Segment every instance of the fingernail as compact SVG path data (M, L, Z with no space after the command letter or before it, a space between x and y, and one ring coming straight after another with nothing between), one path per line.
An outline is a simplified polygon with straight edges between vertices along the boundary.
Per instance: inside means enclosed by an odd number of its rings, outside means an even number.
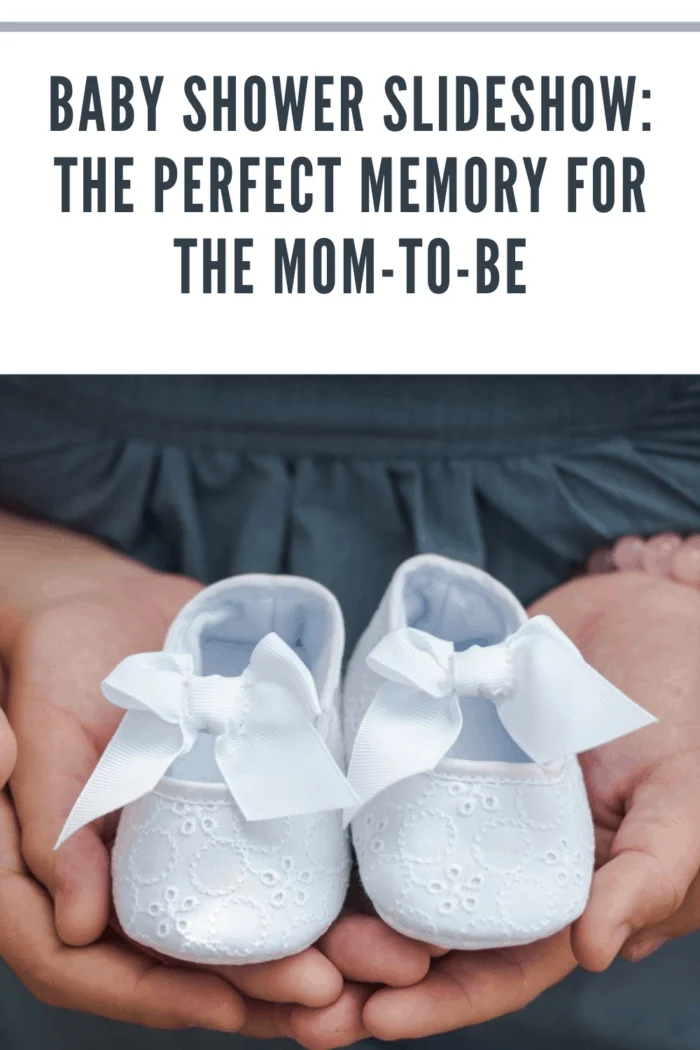
M669 939L664 937L643 941L631 947L628 954L629 961L638 962L647 958L668 942Z

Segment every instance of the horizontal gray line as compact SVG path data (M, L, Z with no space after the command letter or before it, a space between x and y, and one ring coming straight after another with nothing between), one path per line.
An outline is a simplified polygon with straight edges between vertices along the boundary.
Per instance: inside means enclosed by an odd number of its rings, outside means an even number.
M299 32L326 33L354 32L409 33L441 32L490 33L508 32L529 33L545 32L550 33L598 32L613 33L673 33L700 32L700 22L447 22L234 22L47 22L0 22L0 32L103 32L234 33Z

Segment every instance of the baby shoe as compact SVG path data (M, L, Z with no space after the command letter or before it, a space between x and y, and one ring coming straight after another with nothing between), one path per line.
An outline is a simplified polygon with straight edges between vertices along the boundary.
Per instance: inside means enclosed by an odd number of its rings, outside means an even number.
M510 591L484 572L439 556L425 555L410 559L398 570L350 663L344 689L344 732L349 762L348 779L363 805L347 809L362 882L379 915L400 933L449 949L497 948L532 942L560 930L580 915L588 899L594 860L593 826L583 779L575 755L655 721L585 662L575 646L545 615L530 619Z
M127 712L71 812L56 846L93 819L122 808L112 859L113 891L117 915L127 936L174 958L196 963L239 964L266 961L294 954L314 943L341 911L347 888L350 862L348 836L342 825L342 809L359 801L345 780L339 709L339 682L344 641L342 614L335 598L321 585L295 577L248 575L226 580L204 590L185 606L171 626L162 652L129 656L101 684L105 698Z

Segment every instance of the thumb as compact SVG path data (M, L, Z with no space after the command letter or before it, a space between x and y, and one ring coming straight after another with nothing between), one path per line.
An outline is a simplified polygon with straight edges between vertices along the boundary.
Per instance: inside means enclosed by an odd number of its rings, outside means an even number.
M108 922L111 906L108 821L102 820L78 832L57 851L53 850L65 821L122 716L102 698L97 684L129 652L150 651L160 646L172 612L197 590L196 583L146 573L122 582L117 592L58 604L33 619L14 645L10 678L9 712L18 743L18 759L10 785L21 831L22 854L27 865L54 898L56 929L63 942L73 946L85 946L99 937Z
M28 747L20 747L11 783L12 795L21 830L21 846L23 859L35 878L45 886L54 900L57 933L66 945L83 946L91 943L99 937L107 924L111 908L110 873L109 855L101 836L104 831L104 821L84 828L67 841L57 852L54 848L64 823L95 761L95 752L79 727L47 704L41 711L43 724L39 733L34 726L24 727ZM22 722L21 717L16 727L19 739Z
M612 843L611 859L595 873L589 905L572 930L572 947L579 963L590 970L604 970L609 966L627 940L639 931L668 919L681 905L700 866L700 776L697 754L679 755L650 772L636 785L629 809Z
M60 831L60 820L30 818L22 827L21 838L22 852L25 862L33 874L47 889L53 898L57 933L65 944L78 947L90 944L100 936L108 923L111 907L110 876L110 861L108 852L96 829L88 826L75 834L56 851L54 845Z
M6 676L2 663L0 663L0 789L5 787L15 766L17 753L15 736L4 712L1 707L5 700L6 686Z

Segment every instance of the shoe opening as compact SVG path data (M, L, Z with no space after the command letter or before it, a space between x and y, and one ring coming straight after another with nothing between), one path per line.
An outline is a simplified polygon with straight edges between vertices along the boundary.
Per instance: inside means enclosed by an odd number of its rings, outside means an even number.
M454 643L456 651L465 651L474 645L487 646L499 644L522 624L522 612L516 600L489 586L466 568L463 576L457 567L425 564L406 574L403 595L407 626L419 629ZM515 743L502 725L491 700L480 696L461 696L460 701L464 723L460 736L446 758L498 762L530 763L531 759Z
M334 674L335 651L342 642L342 624L339 611L330 595L306 581L296 582L293 578L279 577L268 585L260 582L233 584L220 590L215 588L200 603L195 600L190 616L185 612L182 632L177 639L176 649L193 654L196 674L238 677L245 671L255 647L267 633L274 632L293 650L311 671L320 695L325 691L330 674ZM178 779L203 782L220 782L221 778L214 756L214 736L203 731L191 751L173 764L168 775Z

